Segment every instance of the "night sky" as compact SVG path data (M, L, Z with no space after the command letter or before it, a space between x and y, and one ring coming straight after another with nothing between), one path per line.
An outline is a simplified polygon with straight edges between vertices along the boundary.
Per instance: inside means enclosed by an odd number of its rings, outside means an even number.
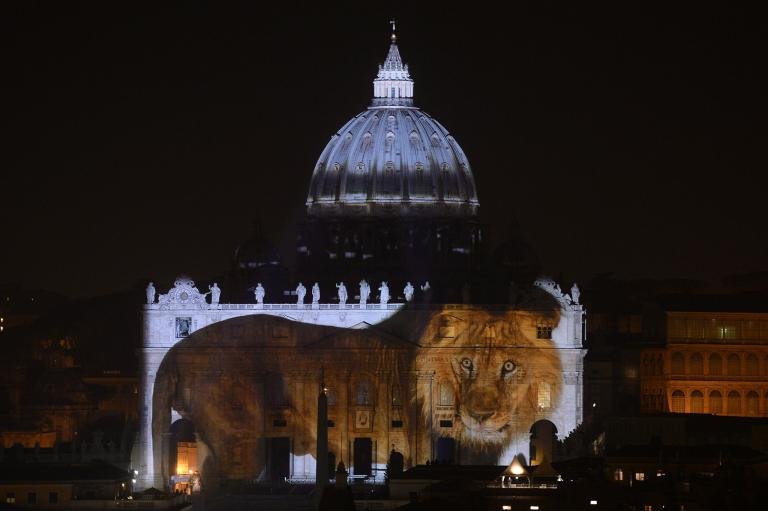
M583 1L553 10L516 5L508 13L440 7L312 13L292 3L285 12L266 11L254 5L232 10L195 4L162 10L133 3L83 6L21 2L0 7L4 140L0 173L0 283L17 282L74 296L85 296L131 288L141 279L167 282L182 271L201 281L226 272L236 245L250 236L256 219L282 246L291 247L315 162L332 133L369 104L377 66L387 55L390 16L397 17L400 51L414 78L417 104L447 127L465 150L476 177L482 214L497 242L515 218L550 274L583 281L596 273L613 272L622 277L687 277L716 281L728 274L768 269L766 146L767 85L765 59L768 33L763 16L731 7L654 8L643 4L588 7Z

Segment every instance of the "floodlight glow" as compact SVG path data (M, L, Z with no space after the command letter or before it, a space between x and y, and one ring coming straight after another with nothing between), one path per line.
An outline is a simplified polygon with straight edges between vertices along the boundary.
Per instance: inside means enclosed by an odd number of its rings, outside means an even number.
M598 501L596 500L590 500L589 504L594 506L598 504Z

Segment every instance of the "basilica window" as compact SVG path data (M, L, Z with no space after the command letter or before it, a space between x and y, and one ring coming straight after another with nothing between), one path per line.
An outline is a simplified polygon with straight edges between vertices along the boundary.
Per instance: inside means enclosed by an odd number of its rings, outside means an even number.
M712 354L709 358L709 374L715 376L719 376L723 374L723 368L722 357L718 354Z
M695 413L699 414L704 413L704 397L702 391L694 390L691 394L691 413Z
M719 391L715 390L710 392L709 399L709 412L712 414L722 414L723 410L723 404L722 395Z
M727 411L729 415L737 415L741 414L741 397L738 391L729 391L727 398Z
M550 325L537 325L536 329L537 333L537 339L552 339L552 333L553 327Z
M338 397L336 388L332 387L328 387L326 391L327 402L328 406L336 406Z
M727 376L739 376L741 373L741 368L740 359L737 354L730 354L727 359Z
M676 390L672 393L671 406L671 412L676 413L685 413L685 394L680 390Z
M401 389L399 385L394 385L392 388L391 403L393 408L398 408L402 407L402 396Z
M439 387L439 401L438 401L441 406L454 406L454 394L452 388L450 384L446 382L442 382Z
M758 394L754 391L750 391L746 397L746 411L748 416L757 416L758 414L759 402L759 398Z
M363 380L358 382L355 390L355 401L356 405L361 406L369 406L373 404L373 397L372 386L368 380Z
M538 408L541 410L545 410L551 408L551 388L549 383L545 382L542 382L537 385L537 394Z
M671 362L671 373L674 375L680 375L685 374L685 367L684 358L682 354L678 352L672 353Z
M268 404L274 407L283 407L288 405L288 400L285 385L285 383L281 377L276 377L269 380L267 384L267 400Z

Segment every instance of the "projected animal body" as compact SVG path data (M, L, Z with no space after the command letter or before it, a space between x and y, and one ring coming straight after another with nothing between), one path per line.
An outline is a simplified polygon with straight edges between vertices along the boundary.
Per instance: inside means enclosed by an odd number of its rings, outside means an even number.
M208 459L200 464L209 476L240 479L313 476L318 394L322 372L329 398L329 450L335 459L351 467L353 474L374 474L384 467L392 447L404 455L407 466L438 457L464 463L500 463L518 452L520 445L527 445L528 433L535 420L549 417L560 401L562 380L561 361L552 341L546 335L559 321L558 308L490 311L474 307L461 309L405 310L379 325L364 329L323 327L271 316L249 316L223 321L198 331L171 349L158 372L154 390L153 436L160 439L170 428L170 408L193 423ZM161 444L154 448L164 474L173 474L172 460L163 459Z

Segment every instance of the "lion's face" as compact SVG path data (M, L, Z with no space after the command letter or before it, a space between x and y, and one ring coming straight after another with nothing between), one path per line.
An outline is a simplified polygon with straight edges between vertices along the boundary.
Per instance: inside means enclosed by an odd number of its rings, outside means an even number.
M453 397L452 410L454 414L453 429L449 431L440 430L440 434L449 434L473 446L503 448L515 434L529 430L534 421L546 416L556 404L561 384L560 360L550 340L536 338L536 324L542 320L529 312L512 312L499 316L480 311L466 311L459 317L452 315L439 317L425 333L429 337L419 350L416 359L416 369L423 374L433 373L437 388L435 400L438 408L430 410L427 400L420 400L423 416L428 417L430 413L446 414L446 395L450 392ZM419 394L424 396L428 389L423 388Z

